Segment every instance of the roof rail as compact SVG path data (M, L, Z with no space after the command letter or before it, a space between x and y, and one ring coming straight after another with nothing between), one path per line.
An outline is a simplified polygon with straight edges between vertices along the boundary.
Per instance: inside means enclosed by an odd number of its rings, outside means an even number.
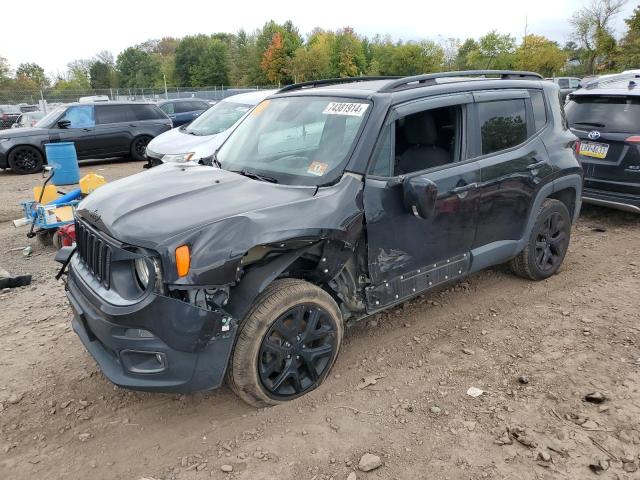
M584 88L587 89L592 89L598 87L602 87L613 83L617 83L626 80L630 81L629 88L635 86L635 82L632 86L631 81L640 78L640 73L621 73L619 74L608 75L604 78L596 78L587 82Z
M347 83L381 80L394 80L402 77L394 76L361 76L359 77L351 77L327 79L319 80L297 83L283 87L275 93L279 93L290 92L290 91L323 86L336 85Z
M497 76L501 79L543 80L542 76L534 72L505 70L472 70L468 71L456 71L435 73L404 77L389 83L379 90L379 92L390 92L436 84L436 79L442 78L465 77L476 77Z

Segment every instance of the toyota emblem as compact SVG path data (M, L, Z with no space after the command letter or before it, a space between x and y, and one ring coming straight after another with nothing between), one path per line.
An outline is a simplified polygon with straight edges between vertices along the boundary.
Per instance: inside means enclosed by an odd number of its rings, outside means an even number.
M595 131L590 131L588 134L588 138L592 140L596 140L600 138L601 135L599 131L597 131L593 130Z

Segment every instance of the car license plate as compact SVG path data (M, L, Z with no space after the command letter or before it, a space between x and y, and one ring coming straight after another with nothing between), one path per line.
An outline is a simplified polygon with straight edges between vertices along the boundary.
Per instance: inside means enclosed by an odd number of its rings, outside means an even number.
M609 148L608 144L597 143L593 142L581 142L580 145L579 154L585 156L601 159L604 159L606 156Z

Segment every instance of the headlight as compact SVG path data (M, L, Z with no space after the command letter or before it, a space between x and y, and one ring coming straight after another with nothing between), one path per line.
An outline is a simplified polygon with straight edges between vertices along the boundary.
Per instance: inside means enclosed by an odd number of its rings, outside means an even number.
M150 274L149 269L149 265L147 259L143 258L136 258L134 264L135 262L135 267L136 277L140 287L144 290L148 287Z
M163 156L162 159L163 162L170 162L181 163L190 161L194 156L196 152L188 152L190 153L178 154L168 154Z

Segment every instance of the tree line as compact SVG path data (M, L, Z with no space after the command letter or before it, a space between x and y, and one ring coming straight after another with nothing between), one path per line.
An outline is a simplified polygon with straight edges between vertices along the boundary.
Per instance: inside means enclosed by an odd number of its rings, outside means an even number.
M527 32L518 43L513 36L493 30L479 38L408 41L397 41L388 36L376 35L370 38L359 34L349 27L334 31L317 28L304 37L290 20L281 24L271 21L253 32L201 34L178 38L168 37L150 40L127 48L116 56L106 50L89 59L81 59L70 62L64 74L49 78L42 67L34 63L22 63L13 72L4 57L0 56L0 90L29 90L48 89L58 92L95 89L124 88L159 88L177 86L181 87L279 85L326 78L372 75L411 75L448 70L489 69L514 69L535 71L546 77L565 75L580 76L640 67L640 6L626 20L626 33L617 40L611 25L627 0L593 0L570 17L571 40L562 45L543 36Z

